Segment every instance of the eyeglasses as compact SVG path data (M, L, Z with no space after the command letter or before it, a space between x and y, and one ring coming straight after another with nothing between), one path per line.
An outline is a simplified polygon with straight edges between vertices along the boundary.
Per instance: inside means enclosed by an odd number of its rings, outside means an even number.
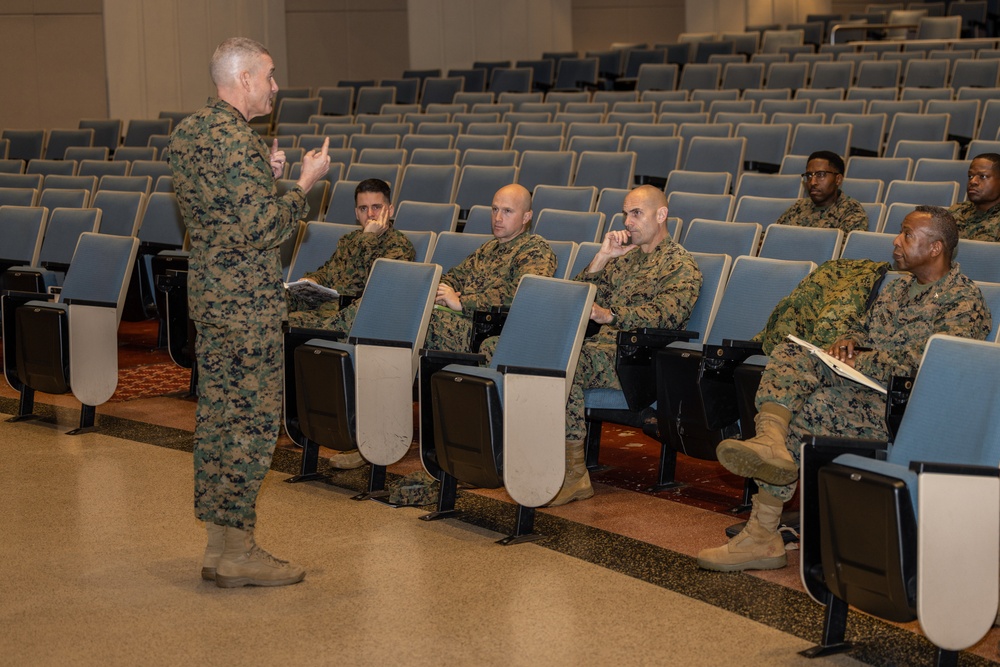
M839 172L816 171L814 172L806 172L801 174L801 177L804 182L808 182L814 178L821 181L826 179L828 176L832 176L839 175Z

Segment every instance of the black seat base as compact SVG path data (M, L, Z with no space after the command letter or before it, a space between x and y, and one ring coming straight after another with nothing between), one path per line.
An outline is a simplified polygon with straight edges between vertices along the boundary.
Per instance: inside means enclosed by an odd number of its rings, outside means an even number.
M95 424L96 414L96 407L84 404L81 404L81 414L79 427L67 432L66 435L78 435L97 431Z
M423 515L419 519L426 521L433 521L445 518L451 518L461 514L461 510L456 510L455 505L457 494L457 478L442 471L439 471L442 477L438 501L437 510Z
M385 491L386 473L386 466L378 465L371 465L369 480L369 487L367 491L361 493L351 497L350 499L355 501L372 500L380 501L381 493ZM385 501L385 504L392 504Z
M285 482L290 484L312 481L328 481L330 476L317 472L319 447L317 444L304 437L303 452L300 469L300 473L285 480Z
M845 652L853 648L852 644L845 641L848 606L844 601L837 598L827 592L821 644L802 651L798 654L808 658L818 658Z
M536 541L544 537L534 531L535 508L518 505L515 521L515 527L514 532L506 537L499 540L495 543L505 546L509 546L523 543Z

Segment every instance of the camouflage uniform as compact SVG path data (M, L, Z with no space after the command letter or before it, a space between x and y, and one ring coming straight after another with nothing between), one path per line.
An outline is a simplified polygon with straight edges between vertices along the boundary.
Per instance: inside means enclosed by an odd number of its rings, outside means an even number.
M973 202L965 201L952 206L948 209L953 215L957 225L960 238L989 241L1000 241L1000 204L995 205L986 211L980 211Z
M441 277L441 281L461 294L462 313L438 307L432 312L425 343L425 348L457 352L468 352L471 334L472 316L475 310L484 310L494 306L509 306L522 276L530 274L550 277L554 275L557 263L555 256L547 242L540 236L526 232L505 243L492 239L484 244L471 255Z
M169 143L170 164L178 200L191 240L188 280L189 310L197 329L196 360L199 379L194 452L196 518L251 531L255 524L255 500L261 483L270 466L280 421L282 365L280 325L286 314L279 250L279 244L293 235L308 211L305 195L298 186L281 196L277 194L266 145L232 105L213 97L204 108L180 122Z
M823 228L838 228L843 230L846 235L851 231L867 231L869 222L867 214L861 204L840 190L838 198L833 204L825 208L817 207L810 198L806 197L799 200L777 219L776 224Z
M648 254L638 248L611 260L602 271L590 275L585 268L574 280L596 284L595 303L611 310L617 318L613 325L601 325L599 333L583 343L567 405L566 440L582 439L585 435L584 389L603 387L620 388L615 366L617 337L619 330L630 330L645 327L680 329L686 324L701 289L702 275L695 261L688 252L667 237Z
M331 258L320 269L302 276L342 293L360 295L363 291L372 265L377 258L384 258L411 261L415 260L415 251L407 236L394 228L390 228L381 235L365 234L361 228L341 237ZM348 318L346 312L341 316L338 301L330 301L313 310L289 293L289 324L293 326L322 329L332 329L348 332L354 316Z
M888 262L876 262L865 259L838 259L825 262L803 279L793 291L775 306L763 331L752 339L761 342L765 354L770 354L774 347L786 341L789 333L825 349L841 338L844 332L856 328L875 296L873 289L891 267Z
M990 312L978 287L960 272L957 262L944 277L929 286L919 286L911 274L898 278L885 287L859 326L845 335L860 346L873 348L856 354L854 368L886 386L893 375L915 375L927 340L932 334L943 333L982 340L988 335L991 325ZM797 463L802 437L807 434L836 435L881 439L887 438L884 395L833 373L827 366L795 343L787 342L774 347L755 399L758 408L764 403L777 403L789 409L793 415L786 444ZM761 487L786 502L795 491L795 485L777 486L761 483Z

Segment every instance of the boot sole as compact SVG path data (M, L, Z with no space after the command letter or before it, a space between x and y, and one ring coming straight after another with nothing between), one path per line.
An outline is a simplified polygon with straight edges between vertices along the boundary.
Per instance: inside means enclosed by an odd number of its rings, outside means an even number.
M698 566L703 569L722 572L733 572L747 570L762 570L779 569L787 566L787 557L783 553L781 556L762 558L740 563L720 563L697 559Z
M215 581L217 587L224 588L234 588L246 586L276 587L290 585L298 583L304 580L305 572L295 577L290 577L285 579L267 580L261 580L248 577L234 577L216 574Z
M329 462L330 467L341 470L351 470L356 469L362 467L367 463L363 460L357 463L350 462L348 463L341 463L339 464L332 461L332 458Z
M562 500L553 499L549 504L545 505L545 507L556 507L565 505L578 500L585 500L594 496L593 488L589 486L583 489L579 489L567 498Z
M777 486L786 486L797 480L799 475L798 468L794 461L777 459L764 459L755 451L739 442L724 441L717 447L717 457L720 463L729 471L739 476L753 478Z

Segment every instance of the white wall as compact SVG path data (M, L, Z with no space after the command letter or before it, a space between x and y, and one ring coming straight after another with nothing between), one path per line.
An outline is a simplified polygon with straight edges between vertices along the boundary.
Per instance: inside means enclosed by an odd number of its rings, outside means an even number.
M538 59L543 51L572 50L572 13L571 0L407 0L410 69L441 68L468 68L476 61Z
M75 128L80 118L107 118L107 96L103 31L100 0L4 0L0 4L0 92L0 128L18 129L49 128Z
M228 37L243 36L255 39L266 45L275 62L278 82L287 80L287 65L285 18L285 0L108 0L104 0L104 23L108 86L108 112L110 117L126 119L156 117L161 110L195 110L204 104L208 96L216 93L208 72L209 60L217 45Z

